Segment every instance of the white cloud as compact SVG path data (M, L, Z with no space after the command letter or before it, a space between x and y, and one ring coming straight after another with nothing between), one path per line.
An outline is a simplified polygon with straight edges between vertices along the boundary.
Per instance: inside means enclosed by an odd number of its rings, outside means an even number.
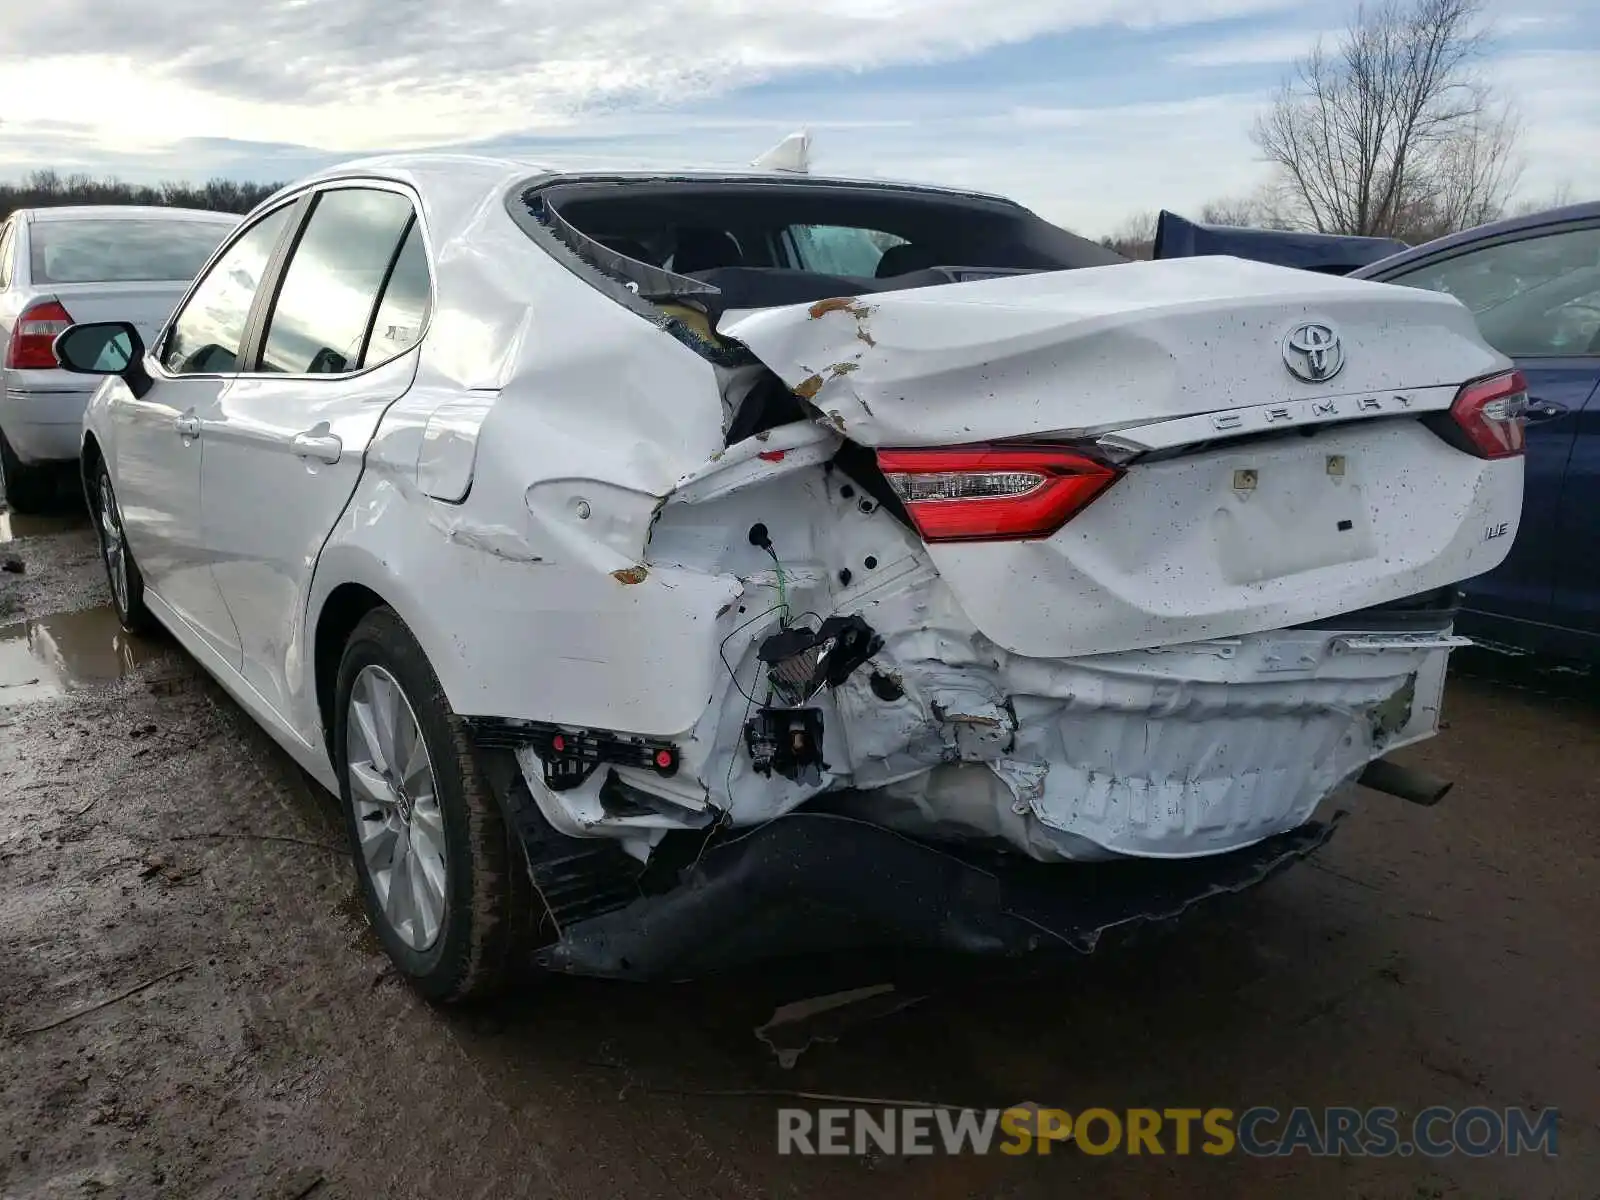
M815 0L803 5L754 0L597 0L488 5L481 0L306 0L298 5L242 5L229 0L173 0L112 10L100 0L54 0L49 4L9 6L7 42L0 52L0 111L16 126L44 119L83 121L109 144L140 149L189 136L284 141L348 152L495 136L535 128L561 128L581 114L614 104L679 103L765 80L951 59L1045 34L1114 24L1139 28L1167 27L1279 9L1293 0L899 0Z
M0 177L36 166L110 171L141 180L228 174L290 179L325 160L373 151L509 139L519 157L571 164L740 165L802 123L813 127L820 171L924 180L1002 192L1086 233L1110 232L1132 211L1169 207L1193 213L1209 198L1247 193L1264 177L1247 132L1265 97L1256 91L1182 96L1182 87L1237 88L1236 74L1198 75L1177 67L1236 67L1253 83L1312 44L1315 32L1284 33L1280 24L1247 36L1184 27L1215 18L1289 9L1294 0L1015 0L821 0L787 7L772 0L560 0L310 0L255 9L226 0L176 0L119 9L91 0L9 7L0 70ZM1507 54L1492 64L1496 79L1519 104L1527 128L1525 194L1542 195L1567 182L1578 197L1600 193L1600 52L1572 50ZM1078 55L1064 60L1056 85L997 77L990 88L965 87L919 94L883 91L875 67L962 59L977 51L1039 35L1114 24L1151 30L1149 68L1121 78ZM780 99L720 95L763 80L784 83ZM1331 28L1337 13L1301 11L1294 19ZM1117 97L1176 95L1178 99L1117 104Z
M1287 64L1307 54L1316 44L1319 38L1328 39L1334 35L1324 31L1273 31L1256 35L1211 41L1186 50L1169 54L1167 61L1182 66L1205 67Z
M1527 164L1520 191L1524 196L1541 197L1568 186L1575 200L1600 199L1600 71L1600 50L1548 50L1508 56L1494 65L1492 77L1515 104L1521 117L1523 130L1518 152Z

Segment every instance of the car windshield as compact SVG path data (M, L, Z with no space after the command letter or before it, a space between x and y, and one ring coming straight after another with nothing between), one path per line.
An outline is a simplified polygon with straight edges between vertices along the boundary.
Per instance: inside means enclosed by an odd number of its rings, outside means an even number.
M30 265L34 284L63 284L97 282L178 281L192 279L230 230L228 224L218 221L163 219L108 218L35 221L31 228Z

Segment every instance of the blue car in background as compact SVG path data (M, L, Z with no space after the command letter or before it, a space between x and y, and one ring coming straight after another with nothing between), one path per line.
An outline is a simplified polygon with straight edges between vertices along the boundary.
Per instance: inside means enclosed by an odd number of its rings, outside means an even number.
M1600 203L1587 203L1497 222L1430 242L1352 271L1353 277L1449 292L1474 312L1484 338L1518 363L1529 383L1524 512L1518 536L1504 564L1467 584L1467 606L1458 625L1465 634L1527 650L1600 661Z
M1203 250L1445 292L1457 297L1474 313L1484 338L1518 363L1529 383L1524 510L1519 533L1507 559L1497 570L1466 583L1466 605L1457 624L1463 633L1490 643L1600 663L1600 203L1589 203L1503 220L1371 260L1375 239L1330 238L1241 229L1226 230L1226 250L1212 230L1175 219L1166 248L1158 242L1158 258L1194 253L1196 228Z

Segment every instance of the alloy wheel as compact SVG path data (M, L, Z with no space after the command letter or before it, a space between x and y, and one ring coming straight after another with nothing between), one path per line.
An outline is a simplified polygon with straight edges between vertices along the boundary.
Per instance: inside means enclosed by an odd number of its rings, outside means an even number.
M416 715L395 677L379 665L363 666L351 687L346 724L346 761L359 845L382 915L398 937L414 951L426 951L438 938L445 918L448 877L447 845L432 763Z
M100 542L110 584L119 614L125 616L129 610L129 585L126 547L120 517L108 473L102 466L98 486L98 514Z

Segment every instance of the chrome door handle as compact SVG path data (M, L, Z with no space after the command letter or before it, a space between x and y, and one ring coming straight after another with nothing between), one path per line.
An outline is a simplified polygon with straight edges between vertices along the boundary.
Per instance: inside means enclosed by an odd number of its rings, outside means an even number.
M200 434L200 423L197 417L185 415L175 419L174 426L177 433L183 438L198 438Z
M342 452L342 441L337 435L308 432L297 433L292 440L292 445L297 456L307 459L314 459L331 465L339 462Z

